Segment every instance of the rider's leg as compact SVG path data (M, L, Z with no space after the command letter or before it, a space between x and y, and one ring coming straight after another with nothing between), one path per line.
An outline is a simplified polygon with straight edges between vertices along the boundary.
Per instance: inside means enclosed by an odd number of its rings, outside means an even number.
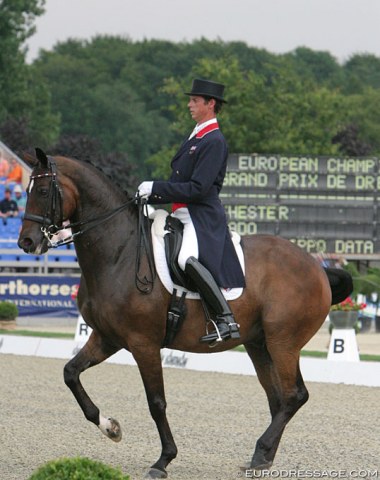
M201 337L200 341L206 343L230 339L236 339L240 338L239 330L239 326L236 322L228 304L210 272L194 257L187 258L185 271L195 284L207 304L216 315L216 320L217 330Z
M183 231L183 235L181 248L178 257L178 263L181 269L185 271L187 258L188 259L191 255L197 259L199 254L198 247L198 242L195 229L188 210L187 208L180 208L171 214L171 215L181 221L184 227Z
M200 294L206 303L216 315L216 324L218 330L200 338L200 342L210 343L217 341L226 340L230 338L240 338L239 327L235 320L231 311L221 291L210 272L198 261L198 245L196 233L194 226L187 208L179 208L172 215L180 220L184 226L182 246L178 258L178 263L180 267L190 278L196 286Z

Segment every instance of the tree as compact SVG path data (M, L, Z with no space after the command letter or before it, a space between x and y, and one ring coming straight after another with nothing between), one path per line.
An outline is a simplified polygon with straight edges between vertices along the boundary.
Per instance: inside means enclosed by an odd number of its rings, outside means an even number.
M20 110L27 100L27 84L25 80L25 76L27 69L25 62L25 50L23 47L25 40L33 34L35 30L33 23L35 17L43 13L43 6L46 0L2 0L0 3L0 42L1 46L0 53L0 120L2 120L8 115L14 115Z
M324 86L336 87L342 84L344 76L342 69L336 59L328 51L313 51L312 49L305 47L298 47L293 52L283 55L297 74L298 78L305 80L305 79L314 81L317 85Z
M11 144L18 150L23 149L33 140L42 146L47 145L56 138L59 124L59 116L51 113L49 93L41 78L36 77L32 68L25 63L25 50L24 41L33 34L35 30L33 23L36 17L42 14L45 0L0 0L0 7L0 129L3 135L3 140ZM10 130L12 125L22 125L22 130L17 133L17 145L15 145L16 135ZM23 131L25 136L20 136Z
M359 128L354 124L349 124L341 130L333 137L332 142L339 145L339 150L344 154L350 156L365 156L370 154L372 149L370 145L361 139L359 133Z
M40 74L48 81L52 95L53 106L61 115L61 135L85 135L98 139L100 148L103 153L118 151L127 154L130 162L137 165L142 177L148 175L145 163L145 159L163 147L168 131L166 119L149 100L153 95L157 96L157 88L153 87L151 78L143 79L137 75L138 68L135 64L135 53L131 52L130 41L126 40L97 37L93 42L73 41L58 45L53 53L45 51L35 65ZM150 91L149 98L141 94L149 87Z
M343 68L346 78L346 89L347 93L360 93L368 87L379 89L380 87L380 59L374 55L370 54L358 54L353 56L344 64Z
M374 80L378 61L370 65L370 59L359 57L347 65L341 65L327 52L316 52L302 46L289 54L276 55L261 49L249 47L243 42L225 42L202 39L189 43L175 43L158 40L146 40L137 43L122 37L99 36L89 41L70 40L56 45L52 52L42 52L33 66L36 73L32 78L42 78L48 83L54 111L61 115L61 134L66 135L85 135L98 140L102 153L119 152L128 156L128 161L137 166L140 178L147 178L152 174L162 176L167 171L171 156L193 124L186 108L187 98L183 93L189 89L194 77L211 78L226 84L227 105L220 116L220 123L229 143L230 152L250 152L315 155L334 155L354 150L342 150L342 141L337 143L337 136L345 135L346 142L355 141L356 152L370 146L372 155L380 152L379 137L380 90ZM348 75L359 70L358 64L368 73L363 84L353 92L349 92L346 82ZM355 139L350 124L358 129ZM360 77L356 75L354 80L360 82Z

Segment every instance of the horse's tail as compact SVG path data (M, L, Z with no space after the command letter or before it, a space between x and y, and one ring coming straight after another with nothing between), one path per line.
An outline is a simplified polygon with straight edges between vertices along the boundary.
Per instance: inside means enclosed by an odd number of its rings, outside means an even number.
M346 271L340 268L335 268L323 267L326 273L329 281L332 293L332 298L331 305L337 304L344 300L352 293L353 289L353 283L352 276Z

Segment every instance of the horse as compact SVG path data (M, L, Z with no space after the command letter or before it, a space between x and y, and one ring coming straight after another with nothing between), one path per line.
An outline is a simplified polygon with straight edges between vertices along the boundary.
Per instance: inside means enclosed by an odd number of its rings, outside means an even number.
M148 292L136 287L136 255L142 244L139 238L139 211L134 197L125 192L110 178L90 163L60 156L48 156L40 149L36 149L36 155L27 155L25 159L32 169L25 213L18 241L19 247L29 254L43 255L51 245L52 235L63 228L62 223L69 221L81 273L80 286L77 299L79 311L92 331L86 344L64 367L64 382L72 392L86 419L95 424L111 441L120 441L122 432L118 421L101 413L81 384L80 374L89 368L101 363L121 349L126 349L133 355L142 378L151 415L156 425L161 441L161 453L157 461L149 467L146 478L168 478L167 467L178 453L167 418L162 365L160 352L165 338L167 314L171 296L158 278L153 281ZM352 279L343 269L335 271L323 268L315 258L288 240L276 236L256 234L242 237L245 265L246 286L240 297L229 303L240 328L240 338L216 343L213 348L198 341L205 332L205 313L200 301L185 299L186 319L169 347L175 350L207 354L233 349L242 343L252 361L259 381L266 393L271 417L270 425L257 441L250 462L240 468L267 469L272 465L285 425L309 398L299 366L300 350L320 328L327 316L331 305L345 299L352 291ZM141 273L147 278L151 269L147 253L139 256Z

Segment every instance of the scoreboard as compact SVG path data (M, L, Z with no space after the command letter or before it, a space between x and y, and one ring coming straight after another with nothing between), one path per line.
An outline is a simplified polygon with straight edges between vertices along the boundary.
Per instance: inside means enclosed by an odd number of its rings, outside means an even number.
M374 259L380 257L380 213L379 209L380 191L379 159L374 157L362 158L340 158L325 156L296 156L245 154L233 154L229 156L227 170L221 195L231 229L242 235L261 233L281 236L296 243L310 253L337 254L351 259L360 258Z

